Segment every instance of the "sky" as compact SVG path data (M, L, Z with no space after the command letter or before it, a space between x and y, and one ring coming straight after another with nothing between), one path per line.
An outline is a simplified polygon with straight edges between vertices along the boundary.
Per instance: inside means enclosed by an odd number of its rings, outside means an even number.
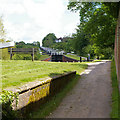
M0 0L0 16L3 16L3 21L5 28L7 32L7 36L8 40L10 38L14 41L16 42L23 41L26 43L31 43L34 41L38 41L41 43L42 43L42 39L49 33L53 33L55 34L57 38L66 36L75 33L75 28L76 30L78 23L79 25L79 13L72 12L68 10L67 9L68 0Z

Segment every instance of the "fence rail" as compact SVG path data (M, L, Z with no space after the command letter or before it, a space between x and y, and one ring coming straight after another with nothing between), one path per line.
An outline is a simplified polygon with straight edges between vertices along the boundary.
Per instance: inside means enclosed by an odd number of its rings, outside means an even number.
M37 53L38 49L39 48L8 48L8 53L10 53L10 58L12 61L12 57L15 53L20 54L31 54L32 56L32 61L34 61L34 54Z

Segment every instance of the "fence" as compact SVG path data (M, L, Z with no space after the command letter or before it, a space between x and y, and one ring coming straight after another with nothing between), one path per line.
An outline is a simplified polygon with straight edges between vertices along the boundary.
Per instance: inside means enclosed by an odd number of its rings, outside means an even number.
M35 48L8 48L8 52L10 53L10 58L12 61L12 57L15 53L19 54L23 53L22 54L24 53L25 54L31 54L32 56L32 61L34 61L34 54L38 52L36 51L39 49Z
M120 90L120 8L119 10L119 14L116 28L115 41L115 50L114 48L115 56L116 68L118 80L119 82L119 92Z

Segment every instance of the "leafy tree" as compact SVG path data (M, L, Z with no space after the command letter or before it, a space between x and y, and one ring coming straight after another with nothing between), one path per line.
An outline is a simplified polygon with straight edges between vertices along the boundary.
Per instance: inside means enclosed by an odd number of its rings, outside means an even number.
M56 38L57 39L54 33L50 33L44 37L42 41L42 45L45 47L52 47L52 46L55 42Z
M80 25L78 27L79 31L80 30L82 29L86 35L86 37L90 40L90 44L96 46L101 50L101 49L105 48L105 49L109 47L113 50L114 46L115 31L116 21L116 17L113 16L117 16L118 13L117 12L113 13L109 12L111 11L110 8L114 8L112 9L116 10L117 3L106 3L88 2L82 2L84 3L76 2L70 2L68 6L68 9L75 11L79 10L80 14Z
M82 31L77 30L77 34L73 34L73 48L74 50L77 54L83 56L81 55L85 55L84 48L85 47L89 44L89 39L87 39L85 33ZM87 52L87 54L88 54L88 53Z
M3 21L2 17L0 17L0 42L5 42L5 37L6 33L4 28Z

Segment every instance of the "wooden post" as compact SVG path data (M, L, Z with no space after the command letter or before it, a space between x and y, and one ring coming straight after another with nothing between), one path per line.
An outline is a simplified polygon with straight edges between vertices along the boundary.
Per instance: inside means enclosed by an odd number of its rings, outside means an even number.
M80 62L82 62L82 57L80 55Z
M12 48L10 48L10 60L12 60Z
M33 47L32 59L33 62L34 60L34 49Z

